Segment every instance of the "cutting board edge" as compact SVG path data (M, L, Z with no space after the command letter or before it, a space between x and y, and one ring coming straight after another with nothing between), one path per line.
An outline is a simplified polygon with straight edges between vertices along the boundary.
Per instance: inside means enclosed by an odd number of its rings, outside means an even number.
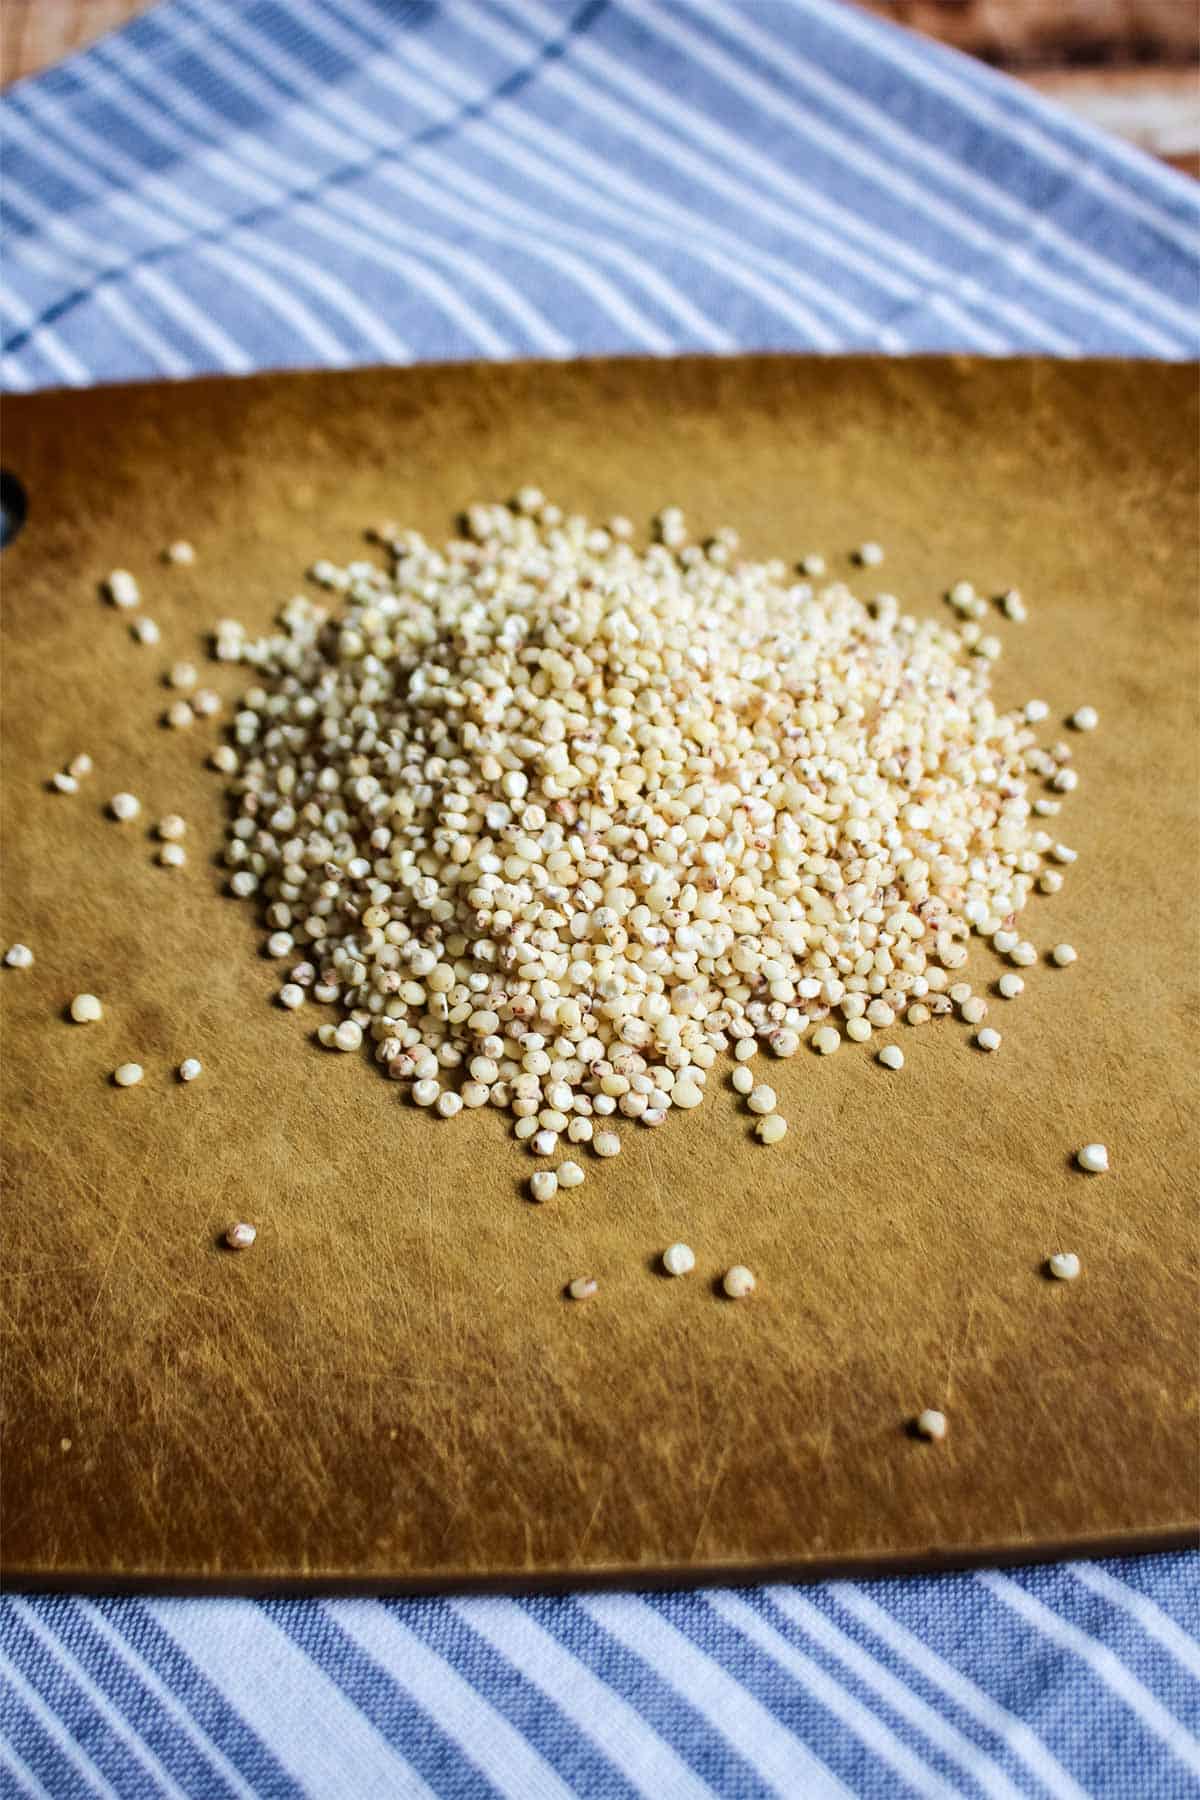
M855 364L885 367L896 365L949 365L956 368L1018 366L1059 366L1065 361L1083 368L1157 367L1200 371L1200 357L1165 358L1150 356L1090 355L1070 358L1035 352L993 355L973 352L923 351L903 355L854 349L823 352L764 349L748 351L689 351L665 357L651 352L632 352L583 354L566 359L571 363L599 367L660 364L714 366L776 363ZM84 390L63 384L4 393L0 399L11 418L31 402L42 402L49 394L76 398L82 393L120 394L234 385L245 388L276 383L281 379L296 381L392 374L511 370L562 368L562 358L516 357L498 361L481 358L422 360L410 363L356 363L352 367L286 366L236 374L215 370L175 377L90 383Z
M694 1565L667 1568L621 1564L590 1568L511 1569L489 1573L433 1572L421 1575L285 1574L246 1573L217 1575L8 1567L0 1561L0 1593L73 1592L92 1595L150 1594L207 1596L366 1595L505 1595L622 1589L640 1591L924 1576L1056 1562L1167 1553L1200 1548L1200 1512L1194 1520L1150 1530L1088 1535L1041 1543L1005 1541L983 1546L952 1546L921 1551Z

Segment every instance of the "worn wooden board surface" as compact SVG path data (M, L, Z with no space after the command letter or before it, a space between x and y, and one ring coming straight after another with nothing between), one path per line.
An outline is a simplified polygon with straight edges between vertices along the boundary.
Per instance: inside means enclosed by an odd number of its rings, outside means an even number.
M922 1564L1180 1541L1195 1530L1196 1496L1196 372L1148 365L760 360L363 372L32 396L7 402L3 460L29 486L29 523L4 556L4 936L35 947L31 972L3 971L6 1283L4 1560L9 1582L394 1585L665 1580ZM923 611L955 576L1026 591L1030 623L1006 628L999 697L1099 706L1102 730L1074 743L1082 786L1063 811L1060 834L1081 853L1063 893L1025 915L1036 943L1075 942L1074 968L1031 970L1022 1000L992 1005L1005 1042L986 1059L956 1021L903 1032L904 1073L888 1076L865 1049L776 1065L787 1143L761 1150L721 1081L700 1114L627 1136L625 1154L550 1208L521 1197L529 1165L496 1115L441 1123L412 1108L365 1062L315 1050L308 1017L280 1013L251 909L222 896L220 779L202 768L214 731L163 732L161 671L226 613L264 624L315 556L362 554L362 527L386 515L441 533L457 508L530 479L572 507L637 516L678 500L700 526L736 522L754 553L826 552L835 573L865 535L888 546L881 582ZM139 648L96 584L115 563L138 572L163 645ZM156 868L145 826L168 808L189 819L187 870ZM73 799L44 792L49 773L86 748L97 773ZM674 1283L654 1273L655 1253L680 1236L697 1250L696 1275ZM908 1438L903 1423L924 1404L944 1407L951 1435L936 1448ZM1113 1174L1091 1181L1071 1169L1070 1151L1093 1137L1111 1145ZM712 1282L734 1260L760 1275L752 1303L722 1302ZM103 997L104 1022L80 1029L60 1016L79 989ZM1055 1286L1039 1270L1057 1247L1081 1254L1083 1280ZM261 1227L251 1254L222 1252L220 1228L238 1214ZM124 787L144 801L139 825L106 821L102 801ZM198 545L194 569L163 568L156 552L178 534ZM561 1284L585 1271L603 1283L594 1303L571 1307ZM127 1057L146 1065L144 1085L121 1093L106 1078ZM187 1089L170 1072L185 1054L206 1066ZM980 950L970 972L988 984L998 967Z

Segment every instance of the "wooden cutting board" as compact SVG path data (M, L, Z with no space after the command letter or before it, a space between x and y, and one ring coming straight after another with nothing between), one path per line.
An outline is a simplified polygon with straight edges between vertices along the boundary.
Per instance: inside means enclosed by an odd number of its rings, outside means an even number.
M4 939L33 945L34 968L2 973L7 1265L4 1565L11 1585L219 1587L637 1583L920 1567L1188 1542L1196 1527L1197 410L1195 370L1142 364L764 359L368 371L46 394L7 401L3 460L28 488L28 524L4 554ZM1082 780L1055 829L1080 852L1062 895L1031 903L1028 935L1079 947L1072 969L1033 968L1018 1003L991 1002L1003 1048L985 1058L957 1020L901 1032L906 1068L887 1075L865 1048L773 1066L790 1136L763 1150L722 1079L699 1114L626 1135L624 1155L547 1208L524 1199L529 1163L495 1113L445 1124L414 1108L364 1060L320 1052L308 1016L280 1012L251 908L222 896L220 779L202 766L216 730L164 731L162 671L229 613L263 627L315 557L364 555L363 527L389 517L444 535L459 507L529 481L598 516L680 502L699 529L734 522L752 554L825 552L836 575L865 536L887 546L880 584L925 614L955 577L1026 593L1030 622L1001 630L1000 700L1097 705L1101 730L1072 740ZM163 643L140 648L96 586L114 564L135 570ZM156 867L148 827L168 809L188 818L188 868ZM48 775L85 749L97 768L74 798L45 792ZM740 1260L760 1277L751 1303L722 1301L714 1278ZM698 1253L692 1278L657 1274L657 1252L681 1237ZM914 1441L904 1425L924 1405L949 1416L942 1445ZM1112 1174L1085 1178L1071 1152L1093 1138L1111 1146ZM102 996L102 1023L68 1025L62 1008L81 989ZM1055 1285L1041 1271L1054 1249L1079 1252L1083 1279ZM260 1226L251 1253L222 1251L219 1233L238 1215ZM117 826L102 805L119 788L141 796L141 821ZM164 567L160 547L181 535L197 545L195 568ZM583 1272L602 1284L591 1304L565 1302L562 1284ZM147 1068L142 1087L118 1092L108 1073L131 1057ZM986 989L1000 967L977 949L969 972ZM171 1071L192 1054L205 1074L185 1088ZM234 698L238 671L214 665L213 683Z

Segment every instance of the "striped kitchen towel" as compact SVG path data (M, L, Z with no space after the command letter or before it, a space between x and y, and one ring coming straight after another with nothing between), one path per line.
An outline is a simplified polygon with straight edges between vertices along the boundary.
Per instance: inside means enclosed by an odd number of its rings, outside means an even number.
M2 380L11 388L161 374L366 361L746 348L1099 352L1179 358L1198 354L1199 189L990 72L824 0L510 0L303 0L166 0L117 35L4 97Z
M1199 353L1200 190L992 73L827 0L164 0L117 35L0 99L3 152L0 378L9 390L127 378L420 359L759 349L1096 353L1182 358ZM11 1596L0 1602L0 1794L54 1796L595 1796L1112 1796L1117 1800L1200 1795L1200 1556L1187 1554L996 1573L692 1593L493 1599L231 1601Z

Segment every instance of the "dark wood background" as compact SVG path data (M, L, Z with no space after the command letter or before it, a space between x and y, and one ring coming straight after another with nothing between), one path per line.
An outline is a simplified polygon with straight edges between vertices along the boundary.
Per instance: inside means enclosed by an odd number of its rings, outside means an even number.
M1072 109L1194 175L1200 175L1200 6L1196 0L859 0L872 10L1011 71ZM59 60L145 8L148 0L5 0L0 9L0 84L7 84Z

